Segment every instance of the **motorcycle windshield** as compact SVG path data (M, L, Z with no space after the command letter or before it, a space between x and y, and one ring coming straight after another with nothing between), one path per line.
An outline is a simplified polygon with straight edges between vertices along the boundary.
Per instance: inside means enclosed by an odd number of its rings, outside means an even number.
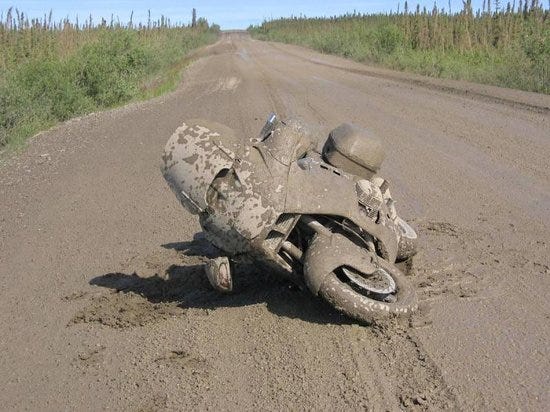
M235 141L232 131L223 125L211 125L200 120L186 123L179 127L171 137L166 145L163 157L164 164L162 170L163 174L169 185L185 208L191 212L197 214L205 210L207 205L206 194L211 183L222 170L231 168L236 157L231 147Z
M292 162L304 156L310 150L314 148L314 144L310 138L311 132L297 121L291 121L284 123L280 122L273 132L271 136L258 145L267 149L273 158L286 166L290 166Z

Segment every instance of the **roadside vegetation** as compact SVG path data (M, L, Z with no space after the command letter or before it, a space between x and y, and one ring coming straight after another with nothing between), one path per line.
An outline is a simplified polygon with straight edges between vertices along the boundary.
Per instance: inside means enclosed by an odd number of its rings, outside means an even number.
M196 13L193 9L193 21L190 26L174 25L166 18L144 24L134 25L132 21L123 25L113 19L109 22L102 20L96 24L91 17L85 22L53 21L51 13L43 18L30 20L17 10L10 9L0 20L0 147L20 145L30 136L60 121L97 110L119 105L135 99L145 98L160 94L174 87L177 83L187 55L191 50L215 41L219 34L219 26L211 25L203 18L196 19Z
M461 11L451 12L435 5L431 11L418 6L411 11L407 2L398 7L397 13L366 15L354 13L338 17L324 18L295 17L265 21L259 26L249 26L249 31L255 38L303 45L320 51L399 70L404 70L431 76L465 80L550 94L550 13L536 0L520 0L505 4L497 0L484 1L482 10L473 11L470 0L465 0Z

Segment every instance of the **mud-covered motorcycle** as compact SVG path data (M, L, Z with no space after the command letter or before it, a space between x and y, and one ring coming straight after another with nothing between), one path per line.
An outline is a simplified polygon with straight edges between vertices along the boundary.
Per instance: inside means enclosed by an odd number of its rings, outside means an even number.
M232 291L231 262L241 256L262 260L279 269L297 282L305 283L312 293L322 297L337 309L356 319L370 321L383 317L410 313L417 308L416 294L409 280L396 266L396 262L410 260L415 253L417 236L413 228L397 215L387 181L376 175L385 157L381 142L364 129L348 124L342 124L330 133L321 152L317 152L310 131L299 120L281 121L272 113L259 135L246 144L227 126L203 120L192 120L179 127L167 143L163 157L163 174L169 185L185 208L198 216L206 238L221 251L221 256L207 263L206 272L213 287L221 291Z

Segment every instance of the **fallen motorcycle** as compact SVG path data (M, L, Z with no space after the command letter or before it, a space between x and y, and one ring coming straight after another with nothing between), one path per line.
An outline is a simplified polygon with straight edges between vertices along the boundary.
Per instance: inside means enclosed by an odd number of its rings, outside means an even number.
M364 129L348 124L342 124L330 133L321 152L316 151L311 134L303 124L294 120L282 122L272 113L258 137L245 144L226 126L202 120L192 120L179 127L168 141L163 157L163 174L169 185L184 207L192 213L197 214L207 240L220 250L220 257L210 260L205 269L213 288L225 292L232 291L232 262L242 256L265 261L299 283L304 283L314 295L322 297L337 309L354 318L368 322L384 317L407 314L418 308L416 294L408 278L396 266L397 262L409 261L416 252L416 234L413 228L397 215L395 204L388 188L388 182L377 175L385 156L381 142Z

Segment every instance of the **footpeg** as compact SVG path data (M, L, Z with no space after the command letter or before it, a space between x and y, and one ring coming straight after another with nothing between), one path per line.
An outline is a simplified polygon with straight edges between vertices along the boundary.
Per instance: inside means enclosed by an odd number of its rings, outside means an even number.
M221 257L212 259L206 264L205 271L208 279L213 288L219 292L228 293L233 290L233 285L229 259L226 257Z

